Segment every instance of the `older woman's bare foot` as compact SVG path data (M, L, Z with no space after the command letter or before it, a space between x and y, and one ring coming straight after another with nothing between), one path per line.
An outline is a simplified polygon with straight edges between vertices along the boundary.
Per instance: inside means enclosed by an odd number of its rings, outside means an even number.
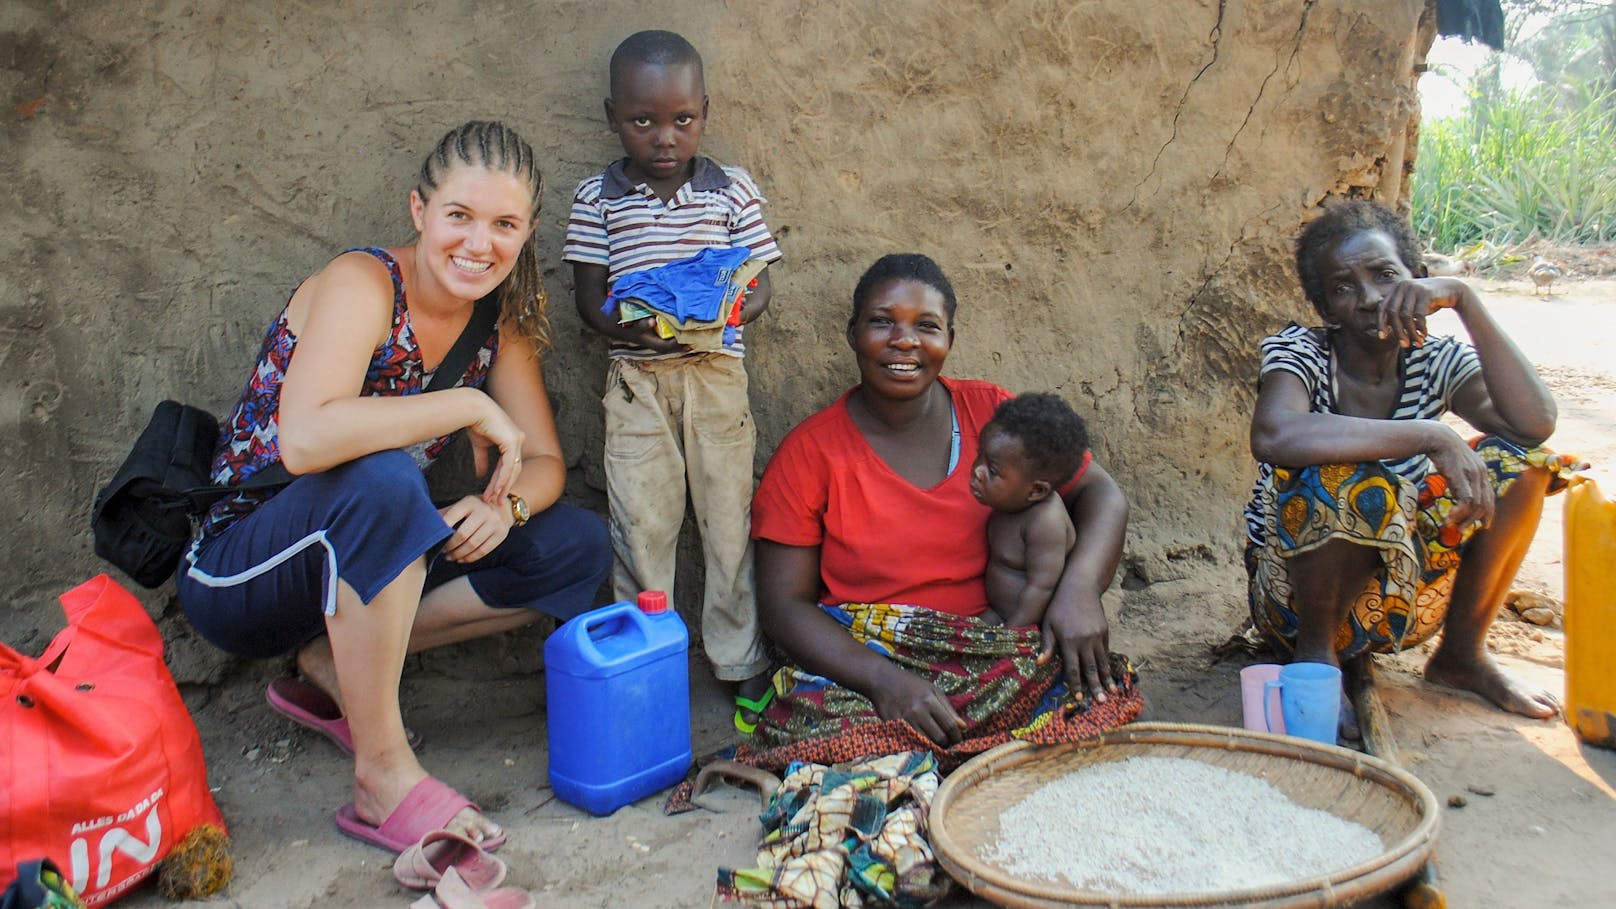
M354 792L354 812L362 820L372 825L381 825L413 788L429 775L410 755L408 759L398 762L398 766L387 769L376 768L361 771L356 766ZM467 806L456 814L442 828L467 836L478 843L493 838L502 832L499 826L474 809Z
M1520 683L1506 674L1490 655L1484 653L1473 659L1445 658L1440 650L1427 663L1425 674L1428 681L1476 693L1504 710L1534 718L1543 719L1555 716L1561 709L1558 699L1548 691Z

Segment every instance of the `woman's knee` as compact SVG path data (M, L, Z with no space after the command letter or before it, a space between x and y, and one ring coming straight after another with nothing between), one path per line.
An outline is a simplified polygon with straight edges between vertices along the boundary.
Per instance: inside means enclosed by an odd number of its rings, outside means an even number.
M1505 490L1504 495L1509 495L1517 487L1521 487L1522 491L1514 494L1524 496L1543 497L1548 491L1550 485L1556 475L1554 471L1546 467L1536 466L1530 466L1521 471L1515 478L1509 489Z
M609 574L612 564L612 555L606 522L596 514L580 507L557 503L536 518L545 521L541 529L549 539L546 549L550 558L565 566L565 571L578 581L592 580L597 584Z
M418 486L424 490L426 486L422 470L409 453L399 449L389 449L364 455L325 471L323 475L329 477L338 482L385 486L391 484Z
M347 501L366 510L397 514L400 519L415 513L422 502L430 503L430 497L423 473L412 457L402 450L393 449L367 454L319 474L310 475L304 479L329 487L329 492L335 500Z
M1375 460L1359 462L1343 461L1291 468L1281 467L1276 468L1276 473L1295 478L1331 482L1340 482L1347 479L1363 476L1394 476L1385 462Z
M603 519L582 508L557 504L534 516L522 528L513 528L511 534L486 565L472 566L469 575L473 588L490 606L537 608L564 620L587 610L598 588L612 568L612 556Z
M1299 497L1332 508L1343 499L1353 500L1367 497L1384 500L1387 505L1394 501L1402 481L1383 461L1332 463L1295 468L1276 467L1274 475L1275 492L1283 503Z

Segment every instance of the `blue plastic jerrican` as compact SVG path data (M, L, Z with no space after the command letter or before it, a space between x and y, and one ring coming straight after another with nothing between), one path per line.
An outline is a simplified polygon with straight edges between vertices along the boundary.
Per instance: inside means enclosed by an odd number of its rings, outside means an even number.
M544 645L550 781L555 793L566 801L601 817L682 780L692 763L686 627L660 591L640 594L641 605L621 601L572 618L548 637Z

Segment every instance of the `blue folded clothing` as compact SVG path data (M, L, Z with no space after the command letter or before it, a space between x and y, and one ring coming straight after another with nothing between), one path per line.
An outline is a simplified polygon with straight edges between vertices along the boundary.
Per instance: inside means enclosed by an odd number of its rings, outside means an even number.
M612 315L623 301L634 300L680 324L721 321L727 315L723 310L735 270L752 257L752 250L744 247L705 247L689 258L625 275L617 280L606 300L601 312Z

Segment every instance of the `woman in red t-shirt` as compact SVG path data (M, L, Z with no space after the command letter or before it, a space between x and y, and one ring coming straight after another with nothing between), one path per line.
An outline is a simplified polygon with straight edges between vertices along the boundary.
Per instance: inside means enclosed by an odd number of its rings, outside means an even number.
M986 612L987 509L969 491L979 432L1010 393L990 383L940 377L954 338L955 293L937 264L922 255L885 256L864 273L855 290L847 334L862 382L792 431L773 455L754 499L752 533L756 546L759 609L767 635L794 661L774 678L779 699L764 714L749 748L759 750L839 737L847 747L797 754L815 759L941 746L950 754L970 753L1047 722L1035 709L1057 682L1108 711L1088 711L1087 728L1132 720L1141 704L1124 663L1110 658L1101 594L1111 583L1122 549L1128 507L1118 485L1098 464L1090 464L1064 492L1079 538L1040 628L1008 629L976 618Z

